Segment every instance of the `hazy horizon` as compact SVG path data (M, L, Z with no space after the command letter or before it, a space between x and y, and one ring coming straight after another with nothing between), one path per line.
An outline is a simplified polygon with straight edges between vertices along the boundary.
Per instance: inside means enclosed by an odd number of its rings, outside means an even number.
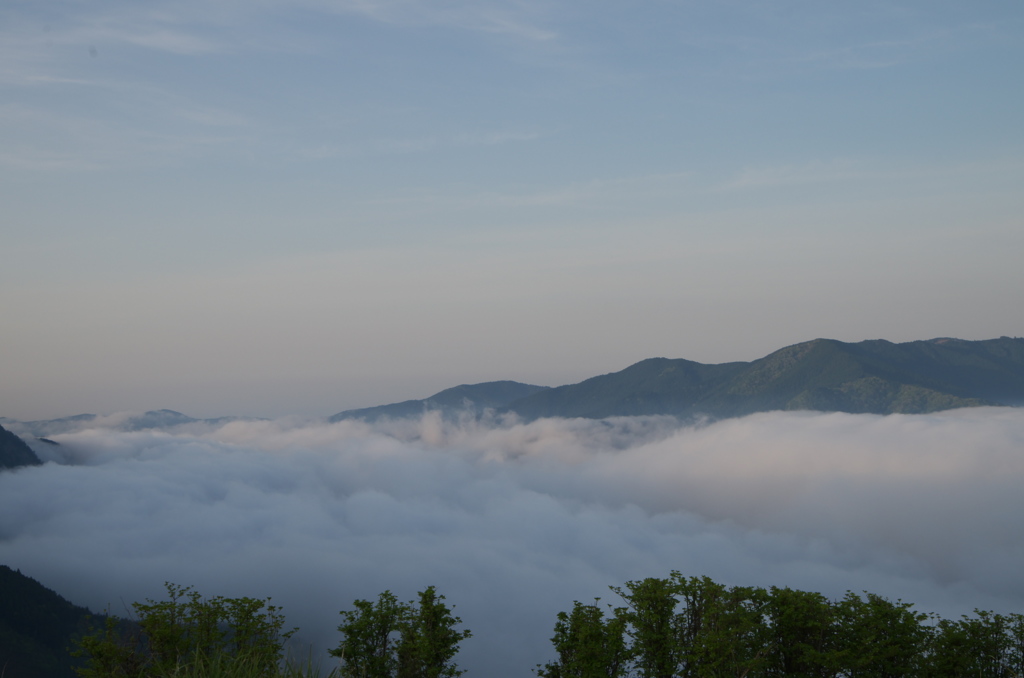
M6 256L0 275L0 416L34 420L77 413L168 408L195 415L313 416L426 395L455 384L507 379L552 386L615 370L654 355L711 363L755 359L777 348L817 337L903 341L945 336L975 339L1022 334L1020 252L1024 251L1024 89L1013 86L1024 54L1024 6L997 2L650 2L643 5L563 0L307 0L252 3L179 1L87 3L61 1L0 6L0 227Z
M112 422L129 415L140 415L150 411L169 410L199 419L210 419L224 417L276 419L289 418L295 421L313 421L326 418L341 411L389 404L395 402L424 399L448 388L463 385L468 382L457 383L437 381L442 386L434 386L430 391L424 391L425 386L416 392L415 380L398 380L398 386L371 379L367 381L373 385L362 391L355 404L340 408L332 408L325 402L319 404L315 412L301 411L290 411L273 415L262 413L232 411L229 405L213 406L198 413L190 411L182 412L172 407L156 406L104 411L98 410L67 412L53 416L35 417L16 417L5 414L0 417L22 422L52 420L86 414L96 415L101 422L108 421ZM583 376L573 383L618 370L614 369ZM538 385L556 387L565 383L547 383ZM375 401L366 400L378 392L381 396ZM508 378L495 378L487 381L504 381ZM952 337L930 337L921 341ZM987 337L979 340L996 339L1001 337ZM722 362L737 362L737 360L721 361ZM646 356L650 358L667 356ZM756 358L765 357L769 352ZM817 338L833 339L828 337Z

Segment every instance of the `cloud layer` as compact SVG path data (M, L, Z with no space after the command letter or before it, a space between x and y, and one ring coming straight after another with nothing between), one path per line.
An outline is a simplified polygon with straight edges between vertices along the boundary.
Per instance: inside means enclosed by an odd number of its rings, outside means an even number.
M608 598L607 586L676 570L733 584L787 585L839 596L846 590L870 590L948 616L981 609L1024 610L1022 525L1024 513L1024 410L992 408L919 416L771 413L682 429L668 418L452 422L429 416L414 422L321 424L295 420L232 422L221 426L128 432L98 427L57 436L61 447L39 447L50 463L0 475L0 561L39 579L77 603L121 613L132 600L160 597L163 581L193 585L206 595L273 596L305 642L323 648L337 645L338 611L388 588L404 599L435 583L475 635L465 646L459 663L476 675L523 676L550 656L547 643L556 612L599 595Z

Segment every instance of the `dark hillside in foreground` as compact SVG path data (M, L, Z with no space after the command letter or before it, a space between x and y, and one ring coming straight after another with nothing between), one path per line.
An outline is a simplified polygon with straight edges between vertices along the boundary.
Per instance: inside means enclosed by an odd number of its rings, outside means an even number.
M17 468L23 466L38 465L42 463L38 457L24 441L13 433L0 426L0 470Z
M74 666L82 666L81 661L71 656L70 650L75 638L88 631L91 622L101 627L105 619L101 616L93 617L89 610L72 604L35 580L0 564L0 666L4 678L75 678Z
M489 407L518 414L528 420L545 417L599 417L641 415L706 416L724 418L776 410L808 410L882 414L901 413L913 414L984 405L1024 406L1024 339L1004 337L992 340L970 341L947 338L902 343L874 340L855 343L818 339L783 348L753 362L704 364L682 359L650 358L621 371L554 388L515 386L534 390L516 399L473 397L503 382L455 387L427 399L343 412L332 417L331 421L354 418L373 420L383 416L395 418L415 416L436 409L449 413L462 408L477 412Z

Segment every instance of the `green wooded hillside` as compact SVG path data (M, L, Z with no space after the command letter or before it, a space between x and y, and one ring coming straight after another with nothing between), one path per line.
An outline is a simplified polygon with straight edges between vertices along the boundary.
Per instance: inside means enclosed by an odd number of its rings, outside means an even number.
M1024 404L1024 337L973 341L946 338L902 343L874 340L851 343L822 338L786 347L755 361L705 364L684 359L650 358L621 370L569 385L547 388L518 384L523 393L514 399L515 389L506 390L504 398L451 397L453 392L472 394L489 389L494 383L455 387L425 399L339 413L330 420L419 416L432 409L451 415L467 407L476 412L486 407L515 413L527 419L558 416L595 418L636 415L708 416L721 419L774 410L809 410L883 414L899 413L916 414L962 407Z

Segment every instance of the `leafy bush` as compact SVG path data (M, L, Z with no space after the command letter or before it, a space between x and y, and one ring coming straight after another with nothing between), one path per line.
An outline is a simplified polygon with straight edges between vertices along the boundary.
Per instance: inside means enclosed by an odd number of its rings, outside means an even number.
M129 624L110 616L103 631L79 640L79 655L89 657L88 665L78 671L82 678L134 678L138 676L225 675L255 674L268 675L277 673L282 657L282 644L295 630L282 632L284 618L279 609L269 604L270 599L203 597L194 589L167 583L168 600L132 604L137 621Z

